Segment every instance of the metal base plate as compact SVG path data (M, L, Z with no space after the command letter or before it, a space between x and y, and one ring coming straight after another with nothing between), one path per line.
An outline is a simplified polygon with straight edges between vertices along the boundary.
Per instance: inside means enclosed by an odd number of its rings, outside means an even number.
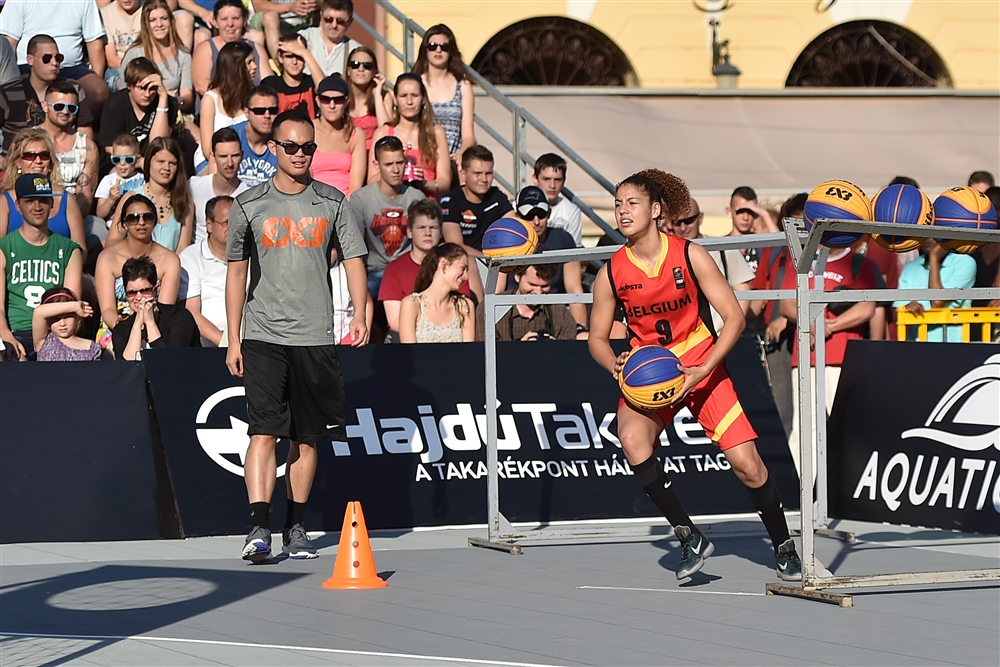
M809 589L787 584L767 583L765 589L766 595L770 596L779 595L784 595L798 597L811 600L824 602L838 605L843 608L850 608L854 606L852 595L846 594L829 593L818 589Z
M491 541L485 538L472 537L468 539L469 547L477 547L507 552L511 555L522 555L522 550L521 545L515 542L509 541Z

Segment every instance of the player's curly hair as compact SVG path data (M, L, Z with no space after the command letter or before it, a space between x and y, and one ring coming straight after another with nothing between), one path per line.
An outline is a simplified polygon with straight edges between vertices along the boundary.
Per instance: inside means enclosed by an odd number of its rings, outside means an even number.
M669 220L676 220L685 216L689 207L690 192L683 180L676 176L655 168L651 168L636 173L619 183L617 188L627 185L631 185L640 189L650 196L651 200L659 201L663 209L662 215Z
M655 168L651 168L638 172L658 184L662 192L661 203L664 209L664 216L669 220L674 221L686 216L689 207L690 193L688 188L683 180L674 175Z

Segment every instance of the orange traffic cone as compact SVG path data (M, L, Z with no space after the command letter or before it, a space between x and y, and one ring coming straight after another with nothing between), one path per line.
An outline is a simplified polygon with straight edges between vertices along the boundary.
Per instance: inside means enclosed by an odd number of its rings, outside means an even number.
M388 587L387 583L377 575L360 501L350 501L347 506L336 560L332 575L321 587L329 589L367 589Z

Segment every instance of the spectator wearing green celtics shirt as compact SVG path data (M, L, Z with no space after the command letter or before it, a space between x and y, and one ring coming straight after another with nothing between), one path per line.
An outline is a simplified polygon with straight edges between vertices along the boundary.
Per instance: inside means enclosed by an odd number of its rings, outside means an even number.
M0 300L3 304L3 313L0 317L0 339L16 351L19 359L34 358L34 349L31 329L33 309L38 306L45 291L52 287L65 286L78 295L81 291L83 259L80 246L68 238L52 233L48 228L48 220L53 204L52 184L47 176L40 174L26 174L19 177L15 184L16 205L24 220L23 225L0 240L0 266L4 279L0 285Z

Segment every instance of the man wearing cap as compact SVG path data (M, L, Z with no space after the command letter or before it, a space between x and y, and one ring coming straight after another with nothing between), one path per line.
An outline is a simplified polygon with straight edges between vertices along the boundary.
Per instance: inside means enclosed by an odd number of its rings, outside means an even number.
M516 199L515 214L517 218L534 229L538 237L539 246L546 251L572 249L577 247L573 237L565 230L548 226L551 209L547 195L542 189L536 186L527 186L521 190ZM582 274L582 264L578 261L570 261L561 264L551 282L551 292L557 293L583 294ZM570 304L570 310L578 326L578 333L587 333L587 312L585 304Z
M751 281L756 277L739 249L721 251L709 249L709 254L718 266L722 273L734 290L739 291L749 291ZM672 221L672 233L687 240L693 240L701 237L700 228L703 218L703 214L698 203L694 198L690 196L687 217ZM721 331L723 324L723 317L712 307L711 312L714 327L717 334ZM741 300L740 304L745 315L751 301Z
M439 200L443 211L442 224L442 234L445 241L463 246L469 256L482 256L482 238L487 228L512 210L510 203L504 194L493 185L494 156L489 149L481 145L475 145L465 150L462 155L461 174L464 185L446 193Z
M34 352L31 327L33 310L40 304L42 294L49 288L63 285L77 294L81 293L83 259L81 247L68 238L54 234L48 228L48 220L53 204L52 185L48 177L40 174L23 174L15 183L16 207L23 217L25 223L13 232L0 239L0 268L5 278L0 287L0 300L4 305L4 311L0 318L0 337L5 345L15 349L20 359L33 358Z

